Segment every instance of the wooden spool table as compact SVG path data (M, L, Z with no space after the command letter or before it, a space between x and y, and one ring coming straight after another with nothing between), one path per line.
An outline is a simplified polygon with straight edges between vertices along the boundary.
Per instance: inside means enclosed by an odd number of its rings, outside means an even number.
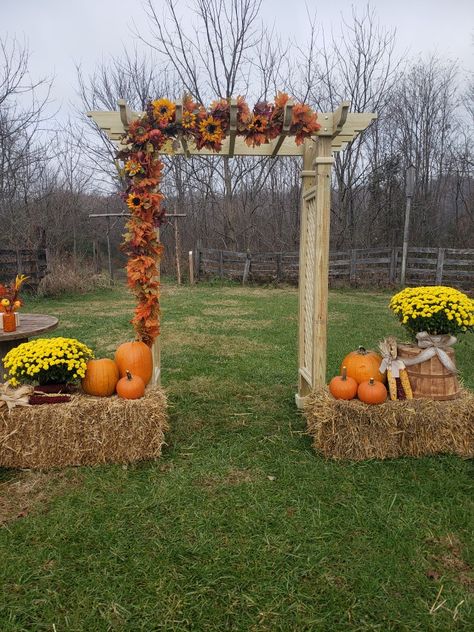
M3 382L3 375L5 371L3 364L3 359L9 350L24 342L27 342L29 338L55 329L58 325L58 319L52 316L41 314L30 314L20 313L20 324L14 332L5 332L0 329L0 382Z

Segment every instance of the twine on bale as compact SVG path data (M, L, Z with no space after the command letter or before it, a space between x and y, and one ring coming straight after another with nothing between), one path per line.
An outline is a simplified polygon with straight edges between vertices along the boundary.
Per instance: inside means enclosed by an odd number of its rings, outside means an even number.
M459 399L446 401L423 399L396 401L388 401L380 405L368 405L356 400L346 401L333 399L327 387L313 392L308 398L305 408L308 430L313 439L313 447L327 458L352 460L383 459L410 456L416 457L450 453L466 458L474 457L474 394L466 390L462 391Z
M431 335L424 331L416 334L418 347L424 350L420 354L413 358L404 360L406 366L411 366L419 364L434 357L436 355L443 366L451 373L457 374L458 370L444 349L453 346L457 341L456 337L449 334L437 335Z
M51 405L16 408L10 414L0 407L0 466L10 468L47 469L45 468L112 463L126 463L159 457L165 442L165 433L168 428L166 396L159 387L148 388L143 398L136 400L124 400L116 396L104 398L92 397L84 395L73 395L70 402Z

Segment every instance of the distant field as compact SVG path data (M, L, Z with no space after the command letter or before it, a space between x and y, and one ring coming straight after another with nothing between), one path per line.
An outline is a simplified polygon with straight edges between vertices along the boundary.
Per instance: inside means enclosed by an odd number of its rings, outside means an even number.
M441 631L473 629L474 551L472 463L451 456L353 464L326 462L312 450L303 419L293 405L296 386L297 291L292 288L274 289L207 284L191 288L170 286L163 291L162 379L169 395L171 432L162 460L125 467L72 468L64 472L36 473L1 472L0 513L7 520L0 534L0 631L219 631ZM111 355L119 343L132 337L129 321L133 302L123 289L84 296L31 302L26 309L58 315L62 326L53 334L77 337L93 347L98 355ZM328 378L335 373L343 355L360 344L370 347L388 333L404 335L387 308L389 294L341 290L330 293ZM467 386L474 388L474 339L472 335L456 345L457 360Z

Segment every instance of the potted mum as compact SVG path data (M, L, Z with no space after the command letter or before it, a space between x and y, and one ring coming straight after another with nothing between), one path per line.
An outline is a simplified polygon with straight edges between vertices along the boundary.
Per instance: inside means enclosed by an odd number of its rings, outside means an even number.
M399 345L400 356L406 365L415 397L428 397L439 400L456 398L460 393L453 347L459 335L474 330L474 301L465 294L451 287L439 286L424 286L426 287L407 288L393 296L390 302L390 307L401 323L407 330L416 344L406 345Z
M10 385L16 387L22 384L32 384L39 385L37 389L46 392L61 392L70 384L84 377L88 360L93 358L93 352L83 343L75 339L59 337L38 339L23 343L9 351L4 358L3 363L8 375Z

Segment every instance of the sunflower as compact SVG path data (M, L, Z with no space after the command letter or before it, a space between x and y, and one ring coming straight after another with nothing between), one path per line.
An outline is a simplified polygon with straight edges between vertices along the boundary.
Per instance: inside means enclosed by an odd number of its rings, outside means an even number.
M128 131L128 135L132 142L136 144L141 144L145 143L148 139L148 134L150 130L149 126L143 123L141 119L138 119L130 124Z
M250 130L257 133L263 133L266 128L268 124L268 119L266 116L259 114L254 114L251 122L249 126Z
M223 133L220 121L216 119L211 116L209 116L200 122L199 127L200 134L202 135L202 141L210 143L219 143L223 137Z
M124 169L129 176L133 176L143 171L142 165L138 162L134 160L130 159L126 161Z
M165 98L159 99L152 102L153 113L157 121L168 123L174 115L176 109L176 105L171 101Z
M195 126L196 122L196 115L193 113L189 111L184 111L183 114L182 120L182 124L183 128L187 129L191 129Z
M128 195L127 200L126 202L128 207L132 210L139 208L143 203L144 199L142 194L135 192L133 192Z

